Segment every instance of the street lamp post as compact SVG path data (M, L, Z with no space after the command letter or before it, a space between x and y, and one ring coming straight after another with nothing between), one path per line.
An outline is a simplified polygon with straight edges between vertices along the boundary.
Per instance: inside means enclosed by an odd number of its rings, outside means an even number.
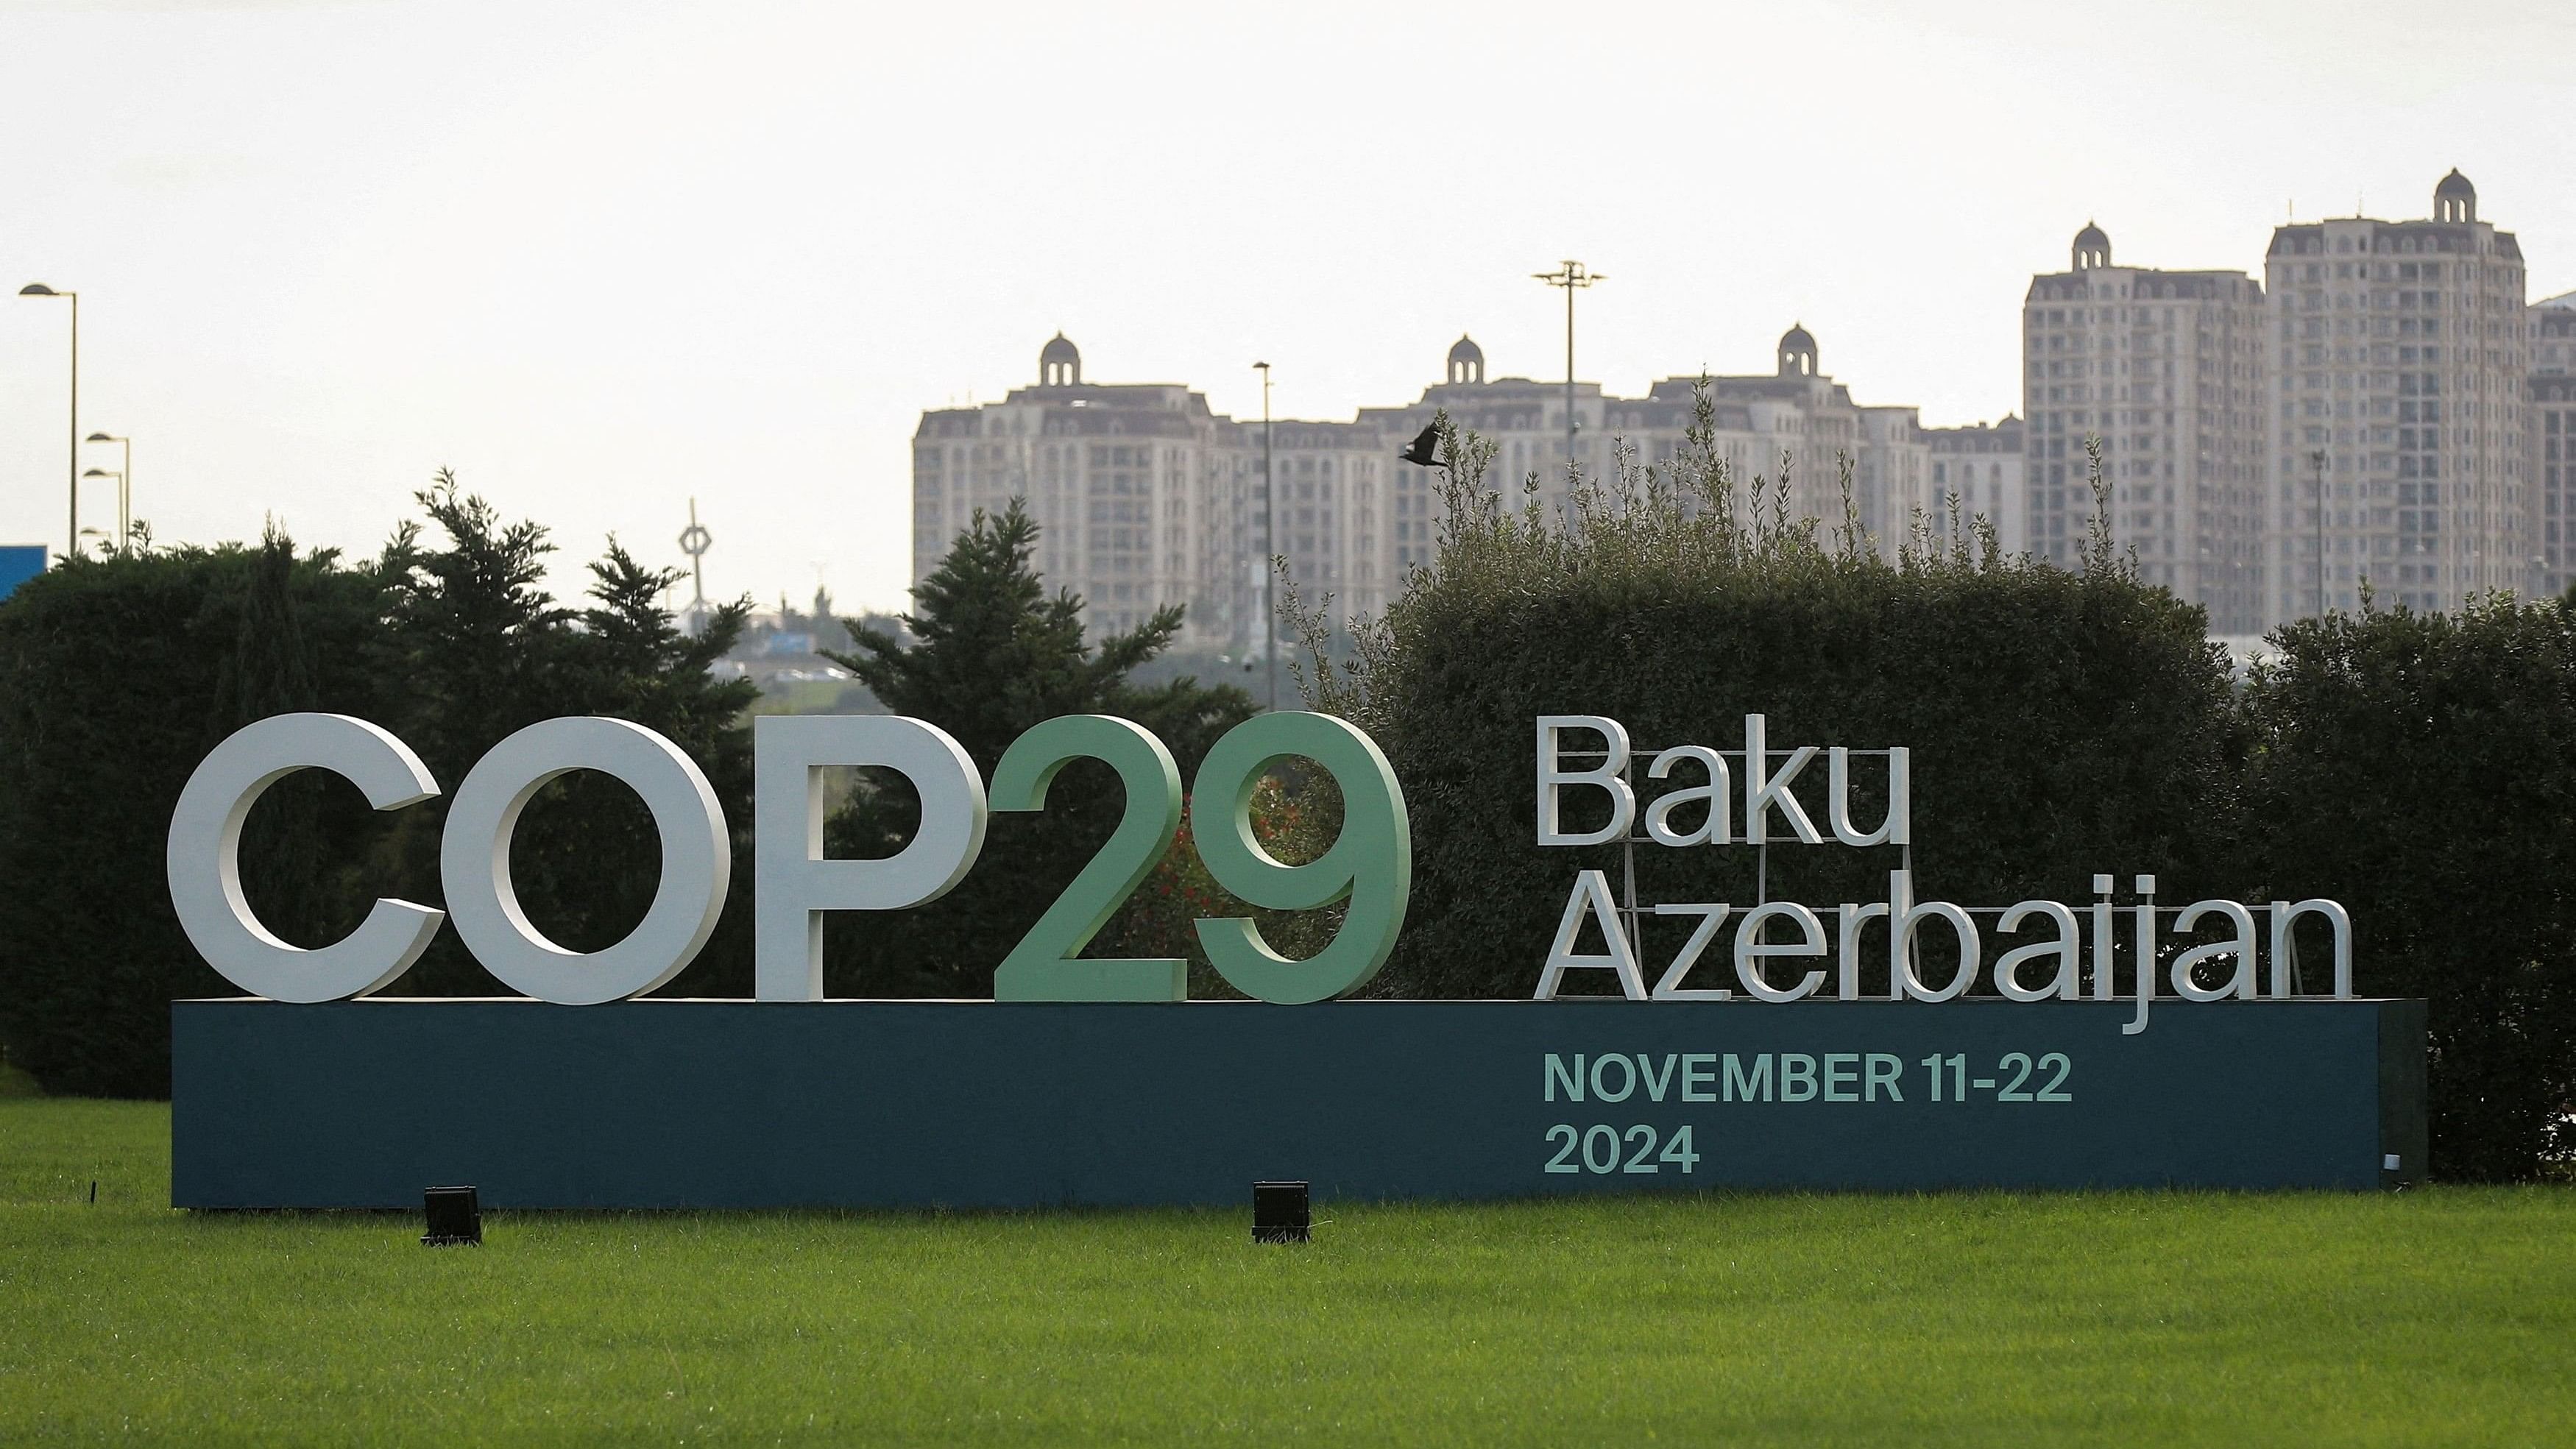
M1262 532L1263 542L1262 573L1262 643L1267 672L1268 708L1274 712L1278 709L1278 671L1276 655L1276 625L1273 595L1275 572L1275 506L1273 434L1271 408L1271 368L1265 360L1253 364L1261 376L1263 412Z
M131 437L111 435L104 432L92 432L85 440L88 444L115 443L122 445L123 452L121 468L113 474L118 480L118 517L117 552L127 552L132 527L131 510Z
M77 500L79 479L78 380L78 323L77 292L59 292L42 283L31 283L21 288L21 297L61 297L70 301L70 393L68 434L71 454L67 464L68 494L67 561L78 552Z
M1575 395L1574 329L1574 298L1577 289L1586 288L1603 279L1603 275L1588 271L1580 261L1568 259L1555 271L1531 275L1547 285L1563 289L1566 296L1566 350L1565 417L1570 478L1575 463L1577 426Z
M119 511L122 517L125 489L125 474L119 471L93 468L84 471L81 476L85 479L115 479L118 485ZM114 551L123 552L122 531L115 544ZM94 534L97 530L88 530Z

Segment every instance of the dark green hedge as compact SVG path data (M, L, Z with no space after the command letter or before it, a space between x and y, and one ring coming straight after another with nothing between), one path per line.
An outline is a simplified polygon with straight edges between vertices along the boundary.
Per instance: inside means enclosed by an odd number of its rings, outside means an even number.
M1763 712L1773 743L1910 748L1917 896L1995 907L2036 895L2088 900L2093 873L2156 874L2165 900L2228 890L2243 742L2224 657L2205 640L2202 615L2105 555L2080 575L1997 553L1991 546L1908 543L1899 562L1785 516L1777 491L1737 490L1719 465L1683 457L1672 471L1582 490L1564 517L1504 508L1466 469L1454 483L1438 568L1421 572L1323 691L1370 726L1404 783L1415 834L1415 897L1404 940L1380 989L1406 995L1527 995L1579 869L1602 868L1620 882L1621 849L1536 846L1533 721L1542 714L1602 714L1621 720L1641 752L1684 743L1739 749L1744 715ZM1797 786L1827 844L1770 847L1769 895L1812 902L1884 900L1898 849L1833 844L1824 810L1826 762L1819 756ZM1642 848L1635 853L1640 901L1755 900L1754 851ZM1874 826L1883 815L1883 763L1855 760L1857 820ZM1643 951L1660 965L1687 931L1648 923ZM1578 827L1604 818L1598 792L1574 791ZM1945 980L1949 964L1937 933L1927 945L1926 976ZM1883 950L1864 985L1885 990ZM1697 777L1652 786L1636 773L1646 798Z
M2279 661L2258 671L2246 701L2259 741L2248 797L2257 886L2291 898L2320 895L2343 900L2353 911L2357 984L2363 992L2429 999L2434 1168L2447 1177L2521 1178L2576 1147L2563 1115L2576 1107L2576 716L2576 617L2559 601L2520 606L2495 598L2451 616L2395 611L2303 621L2278 631Z
M358 661L378 593L373 581L320 559L297 561L274 552L228 549L144 554L108 562L80 561L30 580L0 609L0 882L0 1041L48 1090L138 1096L166 1091L168 1002L178 996L232 994L189 948L168 905L161 848L172 804L198 759L233 729L283 698L366 714L375 707L373 675ZM256 818L247 886L282 935L307 943L328 930L334 911L331 862L276 836L278 808ZM255 639L255 592L268 610L287 599L300 635L296 669L282 679ZM307 817L342 802L297 792L290 803Z

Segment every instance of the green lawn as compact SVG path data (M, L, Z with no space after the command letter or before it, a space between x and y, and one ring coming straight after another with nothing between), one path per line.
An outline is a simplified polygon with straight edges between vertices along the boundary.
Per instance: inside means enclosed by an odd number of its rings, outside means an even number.
M483 1249L422 1249L410 1215L180 1215L165 1203L167 1108L138 1104L0 1099L0 1443L57 1437L464 1444L493 1439L904 1443L1241 1442L1528 1444L2532 1444L2576 1442L2576 1193L2437 1189L2392 1196L1705 1196L1457 1207L1330 1205L1309 1248L1254 1247L1244 1211L989 1215L492 1215Z

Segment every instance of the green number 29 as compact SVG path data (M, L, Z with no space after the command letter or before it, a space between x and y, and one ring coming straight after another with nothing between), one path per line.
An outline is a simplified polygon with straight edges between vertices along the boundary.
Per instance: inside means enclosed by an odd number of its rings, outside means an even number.
M1384 756L1365 734L1341 719L1312 713L1261 714L1232 729L1210 750L1193 784L1197 844L1202 861L1221 888L1259 908L1302 911L1349 901L1342 929L1324 950L1309 960L1291 961L1270 950L1250 918L1201 919L1194 924L1203 947L1223 979L1256 999L1300 1005L1358 991L1383 968L1400 931L1410 891L1410 831L1402 793ZM1081 950L1169 851L1180 814L1179 774L1168 751L1151 733L1130 722L1104 716L1065 716L1024 732L997 763L990 790L991 808L1000 811L1042 810L1049 783L1072 758L1101 758L1121 774L1127 806L1112 837L996 969L995 999L1017 1001L1173 1001L1186 996L1185 963L1175 960L1080 959ZM1294 756L1312 760L1335 778L1344 798L1344 825L1334 845L1312 863L1290 867L1267 854L1252 834L1249 805L1258 782L1273 763Z

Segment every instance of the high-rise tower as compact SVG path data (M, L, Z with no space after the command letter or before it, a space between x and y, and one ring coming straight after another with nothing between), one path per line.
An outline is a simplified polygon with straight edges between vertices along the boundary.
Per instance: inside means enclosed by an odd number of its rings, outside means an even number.
M2273 621L2357 605L2365 580L2382 602L2453 610L2473 591L2530 587L2534 500L2527 471L2525 273L2516 237L2478 219L2475 188L2455 169L2436 185L2430 219L2391 222L2359 216L2277 227L2266 261L2274 312L2266 555L2270 565L2266 604Z
M2264 289L2242 272L2165 270L2114 265L2108 234L2089 222L2073 239L2069 271L2034 277L2023 309L2026 521L2029 551L2064 568L2077 566L2094 502L2086 487L2085 438L2101 439L2114 545L2135 551L2142 576L2204 606L2214 634L2258 632L2263 598L2260 544L2263 467Z

